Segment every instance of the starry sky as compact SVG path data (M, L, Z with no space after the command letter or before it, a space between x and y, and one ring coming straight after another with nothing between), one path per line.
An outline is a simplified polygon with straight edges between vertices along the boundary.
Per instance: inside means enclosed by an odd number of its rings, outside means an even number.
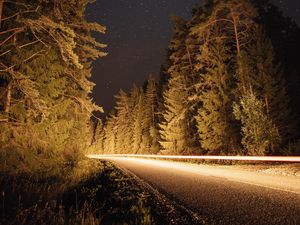
M176 15L184 18L189 19L191 15L190 11L195 4L202 4L203 0L98 0L94 3L89 5L86 14L87 19L92 22L97 22L107 27L107 33L104 35L96 35L97 40L108 45L107 51L110 55L99 59L93 64L92 79L96 84L92 95L96 103L104 107L105 115L114 107L114 95L121 89L128 91L133 84L142 85L149 74L158 74L161 65L165 60L166 50L172 35L172 23L170 19L171 15ZM272 0L285 14L293 18L300 25L300 0Z

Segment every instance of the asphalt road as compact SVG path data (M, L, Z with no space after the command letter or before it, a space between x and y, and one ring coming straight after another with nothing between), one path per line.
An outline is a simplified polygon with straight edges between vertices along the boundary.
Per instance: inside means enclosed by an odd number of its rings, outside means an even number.
M281 225L296 224L300 225L300 178L293 178L280 176L260 174L256 172L242 171L237 169L226 167L209 166L153 160L122 158L108 159L119 167L127 170L134 174L139 178L170 198L174 201L197 214L201 218L206 218L209 224L247 224L251 225L268 224L266 225L276 224Z

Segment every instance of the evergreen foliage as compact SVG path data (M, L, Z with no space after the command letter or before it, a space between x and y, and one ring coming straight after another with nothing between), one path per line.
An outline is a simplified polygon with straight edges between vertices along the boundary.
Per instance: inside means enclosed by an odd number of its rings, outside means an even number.
M104 147L103 149L104 153L117 153L116 150L116 141L117 133L116 131L117 119L113 112L112 112L107 119L106 122L104 130L104 138L105 136L104 143Z
M155 153L159 152L160 148L160 144L159 143L160 137L158 127L158 86L154 76L150 75L147 81L147 83L145 93L144 107L143 116L142 121L143 119L142 125L143 133L141 147L142 152Z
M297 49L298 44L277 44L282 42L288 43L290 38L294 43L300 28L288 19L283 17L276 7L267 0L258 1L254 0L207 0L204 5L195 7L192 12L192 18L188 21L174 16L174 34L167 51L167 59L161 69L157 82L151 75L142 88L135 86L127 93L121 90L116 97L117 103L114 111L107 119L99 137L104 152L114 153L189 154L227 154L263 155L286 154L288 147L297 142L298 135L296 131L298 128L297 119L292 110L297 109L296 102L297 94L293 82L297 83L298 68L293 58L283 46L293 46ZM273 34L280 28L272 26L270 21L277 16L281 18L280 30L285 28L296 35ZM68 63L73 63L75 67L80 67L75 58L68 54L63 52L61 57ZM65 38L72 38L72 34L67 30L63 30Z
M258 10L259 16L257 20L264 30L266 34L271 41L274 49L274 61L275 65L280 63L283 76L286 81L287 85L287 92L290 97L290 106L293 110L293 111L299 115L300 111L300 91L299 87L300 83L300 66L299 62L300 54L300 29L296 22L290 18L284 16L282 11L277 7L269 0L251 0L255 6ZM299 136L299 132L296 132L296 136L300 137Z
M157 94L155 77L150 76L145 89L139 88L135 85L131 88L129 95L121 89L119 94L115 96L117 101L115 112L112 112L109 117L107 117L105 126L101 131L100 138L103 145L101 148L97 141L93 144L96 149L101 149L105 153L137 153L141 154L150 153L156 153L160 150L159 143L159 136L156 111L157 107L156 104Z
M286 83L279 65L274 65L274 51L270 40L266 36L261 28L256 28L252 37L253 38L242 52L239 66L244 67L242 70L245 82L247 83L248 89L253 91L259 99L261 99L264 103L265 110L276 126L279 132L282 141L276 144L278 145L272 145L277 149L290 141L295 137L297 122L295 118L291 113L289 97L286 92ZM271 150L275 152L275 149Z
M187 112L188 108L186 107L187 97L187 93L186 88L185 81L184 77L180 76L170 77L168 89L164 92L164 96L165 106L166 109L163 115L165 121L160 124L162 141L160 141L161 146L162 144L163 149L172 154L179 154L184 152L190 150L190 142L188 122Z
M189 48L185 41L188 31L187 22L174 16L174 36L170 45L170 66L167 72L168 78L168 85L163 95L164 105L165 110L163 113L163 120L160 124L160 128L161 139L160 143L166 152L175 154L184 153L188 153L192 151L193 143L193 138L191 134L191 117L189 116L190 108L188 99L189 97L189 86L190 86L192 77L190 77L192 70L191 57L189 52Z
M129 97L124 91L120 90L119 94L116 96L117 102L117 104L115 108L116 110L116 123L117 127L116 134L116 145L115 147L118 152L122 153L132 148L132 136L130 135L130 131L132 127L132 122L130 119L130 112L133 108L130 107L131 102Z
M236 153L237 149L239 149L238 138L239 140L239 132L236 121L235 121L232 110L232 106L234 98L233 94L234 86L234 79L229 66L227 63L231 60L230 50L219 41L218 40L216 43L210 45L210 49L207 58L209 61L210 67L206 69L206 73L202 75L201 84L202 90L199 94L199 98L202 104L198 111L198 115L196 116L198 127L200 141L202 148L208 150L208 153L219 154L219 153L228 154Z
M1 159L7 162L7 168L24 167L30 170L36 168L42 169L46 167L52 169L56 163L58 168L65 161L73 165L86 148L91 143L90 118L94 111L102 111L101 107L94 104L88 95L92 91L94 84L89 80L92 60L107 54L102 51L105 45L97 42L91 35L92 31L104 33L106 28L96 23L90 23L85 20L84 15L88 0L74 0L68 1L40 0L36 1L21 0L17 1L3 1L3 18L1 22L0 51L0 85L4 93L0 96L1 107L0 118L1 124L0 129ZM17 157L17 161L7 159L8 151Z
M104 143L105 135L104 128L105 128L103 124L102 120L98 120L96 124L96 127L94 128L93 137L92 141L91 146L93 146L99 151L103 153L104 153Z
M142 152L141 146L143 134L142 136L143 128L143 112L144 98L144 94L142 90L139 90L139 93L136 100L136 105L133 111L134 122L133 125L133 142L132 151L135 153L142 153Z
M240 105L236 104L234 106L234 113L237 119L241 121L242 125L242 135L243 133L242 143L244 147L245 154L250 155L265 155L272 149L274 144L278 143L280 140L279 132L275 125L271 119L268 115L265 109L264 103L260 100L251 92L250 92L243 95L240 100Z

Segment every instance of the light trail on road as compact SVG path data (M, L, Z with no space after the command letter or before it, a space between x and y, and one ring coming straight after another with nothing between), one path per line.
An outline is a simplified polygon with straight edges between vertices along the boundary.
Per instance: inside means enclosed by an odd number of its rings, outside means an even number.
M213 222L207 224L264 224L268 225L273 224L300 224L300 176L286 176L276 172L272 174L268 166L266 171L261 171L260 166L253 170L248 170L247 167L239 166L231 166L198 164L176 161L161 160L165 159L227 159L251 161L257 160L262 161L299 162L299 157L248 157L200 156L174 156L132 155L123 154L121 155L89 155L88 158L98 159L111 162L126 173L133 175L138 182L145 183L150 186L158 192L164 194L172 201L183 206L198 216L207 218ZM299 165L295 163L295 167L290 167L295 168Z
M193 156L189 155L190 156L170 155L153 155L131 154L91 154L86 156L89 158L99 159L103 159L122 158L128 157L126 158L143 158L164 159L180 159L184 160L184 159L205 160L223 160L242 161L255 161L276 162L300 162L300 156L196 156L198 155Z
M300 194L300 177L294 177L278 176L274 174L269 174L257 173L257 171L249 171L234 167L227 166L221 165L217 166L211 165L188 163L189 162L172 161L162 160L167 158L160 156L152 158L151 155L130 155L122 154L124 155L119 155L89 155L88 157L93 159L97 159L114 162L134 165L140 165L140 167L148 166L152 168L160 168L165 170L178 171L182 171L186 173L201 174L201 175L219 177L246 183L277 189L291 192L295 193ZM187 159L186 155L181 157L171 156L166 157L176 157L176 159ZM295 158L292 162L297 162ZM253 160L253 157L250 157L251 161ZM221 159L218 157L214 157L214 158ZM227 159L232 157L226 157ZM286 162L290 162L292 161L284 161ZM245 159L242 157L243 161ZM285 158L280 160L287 159Z

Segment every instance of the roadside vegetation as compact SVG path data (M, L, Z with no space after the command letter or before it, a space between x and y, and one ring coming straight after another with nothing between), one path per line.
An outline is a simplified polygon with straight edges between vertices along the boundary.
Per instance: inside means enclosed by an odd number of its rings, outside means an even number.
M151 215L150 200L150 195L142 191L132 183L132 178L128 177L108 163L104 163L93 160L86 160L76 169L67 173L54 176L48 176L22 173L18 174L6 174L1 171L0 178L1 204L0 209L1 215L0 220L0 224L12 225L43 224L63 225L70 224L95 225L100 224L155 224L153 216Z

